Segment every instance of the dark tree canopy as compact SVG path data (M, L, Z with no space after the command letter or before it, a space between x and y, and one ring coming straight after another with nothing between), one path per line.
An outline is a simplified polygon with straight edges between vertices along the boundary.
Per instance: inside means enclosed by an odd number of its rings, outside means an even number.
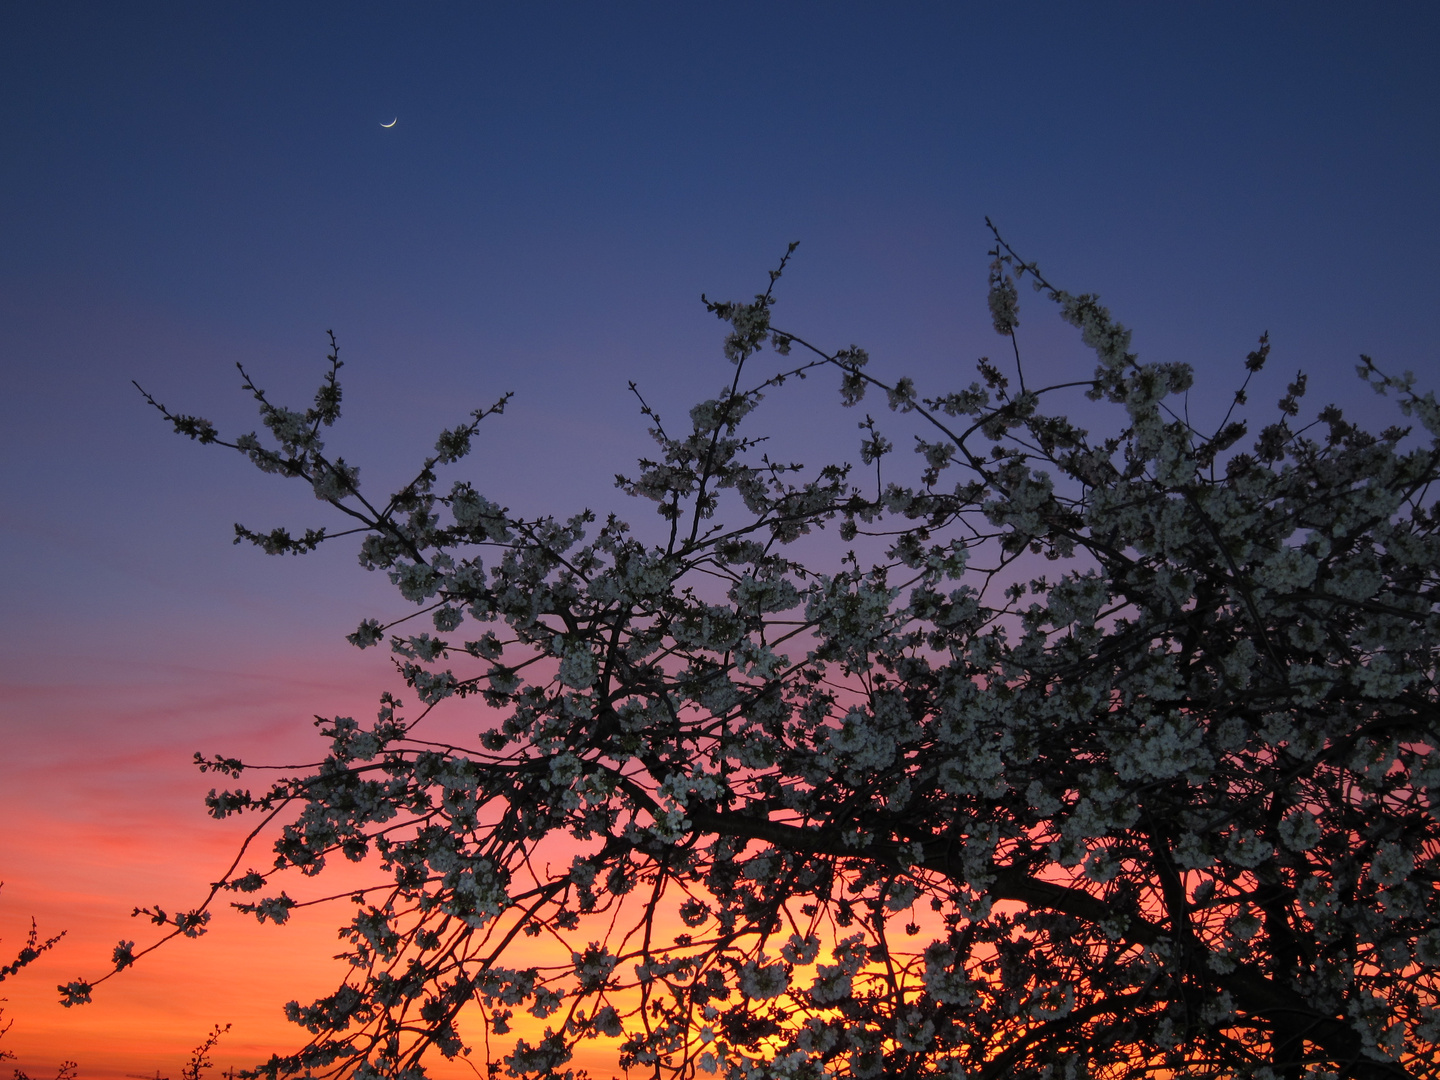
M1091 376L1061 388L1028 384L1020 360L978 363L979 381L929 391L875 370L860 347L833 351L772 324L773 287L747 303L706 303L727 326L728 387L672 428L641 400L658 451L616 482L662 515L660 542L642 543L621 519L517 517L463 479L441 481L504 399L448 432L404 489L372 502L352 466L326 455L321 433L340 416L339 358L308 411L278 408L246 377L270 437L223 438L208 421L161 410L179 433L245 453L261 470L303 480L362 534L361 565L387 574L413 609L392 623L366 620L349 640L392 647L418 705L384 698L376 721L325 720L326 760L267 789L212 792L213 815L256 814L278 831L271 864L235 866L222 884L261 920L284 921L295 903L280 887L282 871L319 874L330 859L374 860L376 887L355 896L345 983L326 999L287 1007L313 1040L261 1073L421 1077L423 1058L483 1046L510 1075L568 1075L577 1043L607 1039L632 1073L762 1077L1137 1078L1151 1075L1437 1079L1440 1035L1440 715L1437 710L1440 406L1364 358L1358 375L1416 424L1370 435L1330 406L1302 421L1303 375L1257 432L1247 428L1245 390L1213 430L1192 426L1182 400L1194 377L1187 365L1142 362L1098 298L1061 291L996 237L988 305L996 330L1014 343L1020 283L1033 283L1099 358ZM763 396L827 370L838 375L843 406L880 396L919 454L909 472L875 419L865 417L859 467L771 462L753 431ZM436 707L473 716L474 742L455 746L428 737L425 719ZM310 551L331 534L237 529L237 536L275 553ZM1082 390L1109 427L1091 435L1050 405ZM174 935L203 929L203 910L151 915ZM1264 337L1236 375L1248 385L1270 351ZM241 778L249 765L214 757L200 766Z

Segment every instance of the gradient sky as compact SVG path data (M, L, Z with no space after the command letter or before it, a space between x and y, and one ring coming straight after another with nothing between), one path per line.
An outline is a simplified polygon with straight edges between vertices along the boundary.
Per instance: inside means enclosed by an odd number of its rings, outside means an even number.
M530 513L617 505L611 479L648 446L625 383L634 378L667 416L714 392L726 369L698 295L749 296L791 239L802 244L781 286L777 321L830 346L865 344L881 371L912 374L930 392L969 381L969 362L1000 347L984 309L986 214L1059 285L1102 294L1145 358L1189 361L1201 372L1197 410L1222 402L1260 330L1275 346L1257 400L1274 401L1296 368L1312 374L1312 399L1339 400L1380 424L1389 416L1351 376L1358 352L1436 383L1435 315L1440 294L1440 6L1425 4L774 4L264 5L9 3L0 12L0 364L9 405L0 436L0 881L0 951L18 947L32 915L65 942L3 988L15 1026L3 1042L33 1074L75 1057L84 1077L171 1074L214 1022L234 1022L216 1061L240 1065L299 1043L279 1005L333 986L336 912L265 930L230 917L102 988L88 1009L60 1010L54 984L100 973L116 939L146 937L126 916L136 903L188 907L227 863L238 833L205 818L193 750L293 761L314 757L311 714L368 713L391 675L385 658L343 644L360 617L399 610L344 544L299 561L231 547L231 523L323 525L316 502L220 453L175 439L129 385L133 378L173 408L207 415L231 433L254 426L233 366L239 360L280 400L307 401L334 328L346 362L346 417L334 440L371 485L398 479L468 408L517 392L466 468L490 497ZM1088 373L1094 362L1029 292L1022 294L1022 344L1040 371ZM833 386L810 386L790 403L789 439L854 440L853 415L822 431L808 416L833 413Z

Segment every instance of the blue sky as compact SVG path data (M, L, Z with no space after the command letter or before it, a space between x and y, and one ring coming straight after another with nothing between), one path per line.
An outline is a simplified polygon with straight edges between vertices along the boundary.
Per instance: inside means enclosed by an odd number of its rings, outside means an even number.
M1440 8L1432 4L920 4L10 4L0 15L0 89L7 115L0 155L0 358L11 409L0 434L0 601L8 704L0 709L0 814L100 822L120 804L129 823L164 813L204 831L188 754L299 725L366 674L341 637L386 598L345 549L283 562L230 546L230 522L321 524L315 501L170 435L129 385L134 378L174 408L206 414L232 432L254 426L232 365L240 360L281 399L304 400L322 370L327 328L341 339L348 409L336 441L376 484L399 477L444 426L509 389L518 397L472 459L478 487L529 512L617 504L610 479L648 445L625 384L634 378L667 415L712 392L724 375L718 331L698 295L748 296L792 239L802 244L781 286L777 321L829 345L864 344L884 371L913 373L926 391L969 381L969 363L999 348L984 309L986 215L1065 288L1100 292L1147 358L1191 361L1200 373L1199 407L1223 402L1260 330L1272 332L1272 363L1256 401L1272 402L1297 368L1312 373L1313 395L1390 422L1350 374L1359 351L1435 384L1434 315L1440 295ZM6 917L36 909L68 924L79 885L29 876L19 841L0 851ZM1039 369L1073 376L1094 363L1029 293L1022 296L1022 344ZM784 406L792 443L851 444L853 415L816 435L834 402L828 385ZM148 900L123 876L104 886L118 911ZM64 978L99 964L81 945L68 946ZM266 690L216 694L276 672Z

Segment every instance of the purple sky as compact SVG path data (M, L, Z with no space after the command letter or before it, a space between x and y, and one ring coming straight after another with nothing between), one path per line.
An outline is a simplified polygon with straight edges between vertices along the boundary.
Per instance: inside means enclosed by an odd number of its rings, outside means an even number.
M1380 424L1390 417L1350 375L1358 352L1437 383L1433 331L1440 289L1440 8L1432 4L931 4L135 5L9 4L0 15L0 359L11 404L0 437L1 654L0 937L16 945L32 912L73 935L28 981L6 982L26 1066L56 1060L90 1020L53 1007L53 983L99 971L131 905L206 882L222 849L196 798L211 784L188 770L192 750L307 749L310 713L364 708L388 677L384 656L355 656L342 639L362 616L397 610L343 543L304 561L231 547L231 525L325 524L317 503L217 452L178 441L133 391L132 377L173 408L208 416L232 433L255 426L232 365L239 359L279 400L305 401L322 371L327 328L342 342L347 414L334 440L373 486L401 477L450 423L509 389L517 400L481 441L469 473L490 497L529 512L618 506L611 479L649 445L625 384L634 378L666 416L676 416L726 378L717 326L697 298L753 294L790 239L802 244L781 286L777 321L828 345L864 344L880 371L911 374L930 393L968 381L975 356L1003 353L984 312L986 214L1061 286L1101 293L1147 359L1188 360L1201 372L1197 410L1223 402L1260 330L1270 330L1275 352L1255 400L1271 403L1298 367L1312 373L1312 401L1337 399ZM1028 291L1022 294L1022 343L1037 371L1083 376L1094 362ZM781 406L795 453L808 435L845 448L856 435L827 381ZM206 1006L155 1061L170 1069L227 1006Z

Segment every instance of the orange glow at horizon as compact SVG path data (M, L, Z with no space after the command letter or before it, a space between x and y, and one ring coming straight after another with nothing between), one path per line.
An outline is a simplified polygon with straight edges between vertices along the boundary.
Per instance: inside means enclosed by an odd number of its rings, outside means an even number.
M314 714L371 717L386 681L383 667L342 647L313 655L235 657L225 667L156 666L149 670L95 673L62 686L11 685L3 687L8 707L33 718L34 741L11 740L0 797L0 882L0 955L8 963L23 944L33 915L42 938L67 931L59 945L0 985L8 1030L0 1044L17 1059L6 1064L42 1079L64 1060L77 1060L84 1080L116 1080L129 1074L174 1077L215 1024L233 1024L211 1055L217 1070L246 1067L304 1045L309 1034L283 1017L283 1003L332 993L346 972L335 930L349 917L344 903L297 910L285 926L263 925L230 909L231 893L217 898L208 932L196 940L177 939L95 989L92 1004L66 1009L58 1004L57 984L105 975L114 945L123 938L144 949L161 935L146 919L129 917L133 907L157 904L171 912L197 906L230 863L252 822L246 816L217 823L204 812L203 794L228 778L198 772L189 761L193 751L232 754L254 762L303 763L320 759L326 747L312 725ZM339 893L355 872L338 861L313 881L291 875L285 886L298 898ZM262 870L271 864L270 845L262 838L244 861ZM277 774L256 773L227 784L259 791ZM440 1079L475 1075L462 1064L452 1074L442 1062L433 1072Z
M12 707L32 710L47 738L16 747L25 766L0 791L0 811L12 825L0 837L0 955L19 949L34 915L42 937L67 930L59 946L0 986L10 1028L0 1047L18 1056L12 1064L37 1078L50 1075L62 1060L76 1060L85 1080L119 1080L128 1075L174 1077L215 1024L232 1024L211 1055L216 1069L245 1068L304 1046L310 1035L282 1015L286 1001L308 1002L334 991L350 968L333 957L350 947L336 933L352 916L348 901L296 909L285 926L263 925L228 908L234 894L218 896L207 933L195 940L176 939L95 989L92 1004L64 1010L58 1003L57 984L105 975L116 941L132 939L141 950L160 937L159 928L129 914L135 906L158 905L171 912L196 906L232 861L253 820L246 815L218 823L206 816L202 797L212 787L262 788L276 773L245 773L239 781L193 769L191 752L234 754L249 762L288 762L298 770L322 757L327 744L313 726L313 716L351 715L367 723L388 680L373 656L340 648L316 656L238 658L227 668L180 668L54 688L7 687ZM335 857L314 880L290 872L275 883L301 901L385 880L372 863L354 867ZM485 725L476 703L450 702L425 723L459 739ZM515 940L507 967L567 961L561 944L549 935ZM618 1039L583 1043L573 1062L601 1078L617 1071ZM537 851L536 865L562 869L580 843L557 837ZM432 1055L426 1065L437 1080L475 1076L469 1064ZM513 1033L534 1038L563 1014L539 1021L521 1007L512 1020ZM485 1049L477 1007L470 1007L462 1030L479 1064ZM608 936L595 919L563 935L578 948ZM688 929L668 910L657 922L657 945ZM239 868L270 866L270 843L263 835ZM497 1059L513 1045L513 1035L490 1040Z
M245 814L220 823L207 816L202 799L212 786L260 789L281 773L245 773L239 781L193 768L192 751L239 756L248 762L314 763L328 747L313 725L313 715L372 718L387 674L372 658L341 647L318 656L243 658L224 668L173 668L44 689L12 685L4 688L12 707L31 711L44 738L12 744L0 808L9 826L0 833L0 954L7 963L23 944L33 915L42 938L67 931L58 946L0 985L6 1032L0 1048L17 1056L6 1064L41 1079L72 1059L84 1080L121 1080L125 1076L175 1077L216 1023L233 1025L210 1054L217 1072L245 1068L303 1047L311 1035L282 1015L286 1001L308 1002L334 991L350 968L335 956L350 947L337 933L353 914L347 900L294 910L285 925L262 924L229 908L235 894L217 896L207 932L196 940L176 939L94 989L92 1004L61 1008L56 985L106 975L116 942L134 941L139 952L163 934L145 918L131 918L133 907L158 905L171 913L196 906L233 860L254 819ZM290 871L274 883L300 901L386 880L372 860L355 867L335 856L313 880ZM455 737L484 725L476 703L450 702L426 723ZM512 942L508 966L542 965L569 959L549 936ZM619 1040L604 1038L581 1046L574 1061L599 1078L615 1073ZM560 837L543 845L536 864L560 869L583 844ZM431 1054L425 1064L436 1080L475 1076L469 1064ZM246 853L239 868L270 866L273 830ZM519 1008L512 1022L513 1032L534 1039L547 1024ZM462 1031L482 1062L485 1040L474 1007ZM605 938L604 928L588 918L566 938L579 943ZM513 1043L513 1036L490 1041L498 1059ZM684 928L669 916L656 925L670 936Z

